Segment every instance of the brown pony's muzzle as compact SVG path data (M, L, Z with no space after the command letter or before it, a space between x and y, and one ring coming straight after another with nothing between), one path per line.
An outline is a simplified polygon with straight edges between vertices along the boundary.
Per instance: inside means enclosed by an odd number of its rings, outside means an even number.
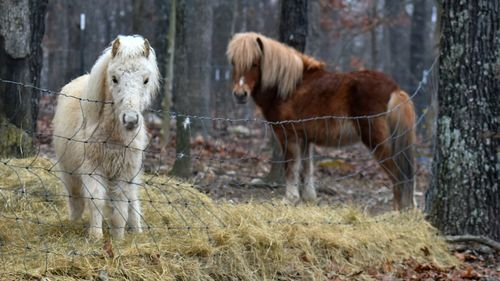
M244 90L240 92L238 91L233 91L233 95L235 98L237 103L241 104L245 104L247 102L249 94L246 90Z

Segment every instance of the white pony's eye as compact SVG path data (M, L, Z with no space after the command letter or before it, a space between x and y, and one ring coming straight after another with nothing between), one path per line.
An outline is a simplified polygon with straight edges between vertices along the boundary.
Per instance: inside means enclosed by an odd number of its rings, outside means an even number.
M117 84L118 82L117 78L115 77L117 76L112 76L112 80L114 84Z
M148 84L149 80L149 78L146 78L144 81L144 85Z

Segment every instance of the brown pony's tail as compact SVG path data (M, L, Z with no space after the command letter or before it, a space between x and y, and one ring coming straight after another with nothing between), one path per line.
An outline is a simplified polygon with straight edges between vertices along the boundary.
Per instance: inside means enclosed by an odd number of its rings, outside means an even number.
M395 167L392 172L392 177L394 184L394 192L396 208L400 210L413 208L415 206L414 199L415 174L414 151L414 146L416 138L415 133L415 113L413 103L407 94L403 90L399 90L392 93L391 97L388 104L388 123L391 135L391 149L392 159Z

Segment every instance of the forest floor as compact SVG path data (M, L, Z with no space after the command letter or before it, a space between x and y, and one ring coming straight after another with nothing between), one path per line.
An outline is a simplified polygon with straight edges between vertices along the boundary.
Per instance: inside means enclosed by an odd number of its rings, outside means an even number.
M270 168L271 154L269 142L269 130L263 130L257 126L246 126L238 125L215 128L215 123L210 138L197 135L192 137L191 156L193 163L193 182L195 187L216 201L245 202L260 202L283 197L285 190L283 184L268 183L264 180ZM341 149L315 148L315 169L316 187L318 191L318 205L353 205L370 214L378 214L392 211L392 193L389 180L382 170L363 145L359 144ZM411 258L398 265L391 265L390 275L379 269L373 269L372 275L375 280L500 280L500 256L498 252L488 251L480 247L466 247L461 249L450 250L464 264L456 268L439 268L432 264L420 264ZM151 174L167 174L175 161L175 138L166 147L160 146L159 126L150 125L151 145L145 153L145 170ZM421 143L417 147L417 177L416 198L419 209L423 207L425 191L429 184L432 159L429 144ZM38 123L38 130L44 132L39 138L41 154L52 158L50 119L41 117Z

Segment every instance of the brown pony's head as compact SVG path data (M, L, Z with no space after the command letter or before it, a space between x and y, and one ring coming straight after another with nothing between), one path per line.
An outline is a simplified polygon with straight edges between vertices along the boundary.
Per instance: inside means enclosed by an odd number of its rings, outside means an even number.
M257 90L256 87L260 87L261 90L268 88L276 88L280 97L284 99L288 97L295 89L296 85L301 81L304 68L304 60L306 56L283 44L257 33L250 32L235 34L229 43L227 50L227 56L233 67L233 94L239 103L246 103L247 99Z
M232 76L233 84L232 93L238 103L242 104L246 103L249 96L251 96L256 85L260 83L261 75L261 59L263 55L263 44L262 40L257 34L251 33L241 33L235 35L228 45L227 55L232 65Z

